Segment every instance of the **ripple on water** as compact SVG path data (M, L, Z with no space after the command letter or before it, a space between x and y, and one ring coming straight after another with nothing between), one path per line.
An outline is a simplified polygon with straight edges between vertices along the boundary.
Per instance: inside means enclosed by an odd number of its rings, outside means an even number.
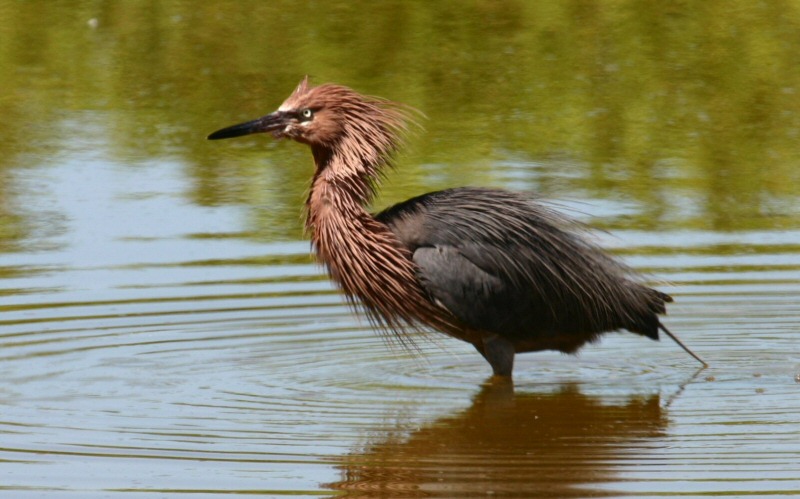
M251 257L64 270L48 292L16 296L2 306L0 352L2 449L0 455L11 476L10 486L123 493L127 491L271 491L277 494L333 492L439 496L526 493L543 497L632 494L636 496L752 492L790 495L800 489L796 471L800 434L795 422L800 404L794 377L800 369L796 346L800 265L781 241L721 262L709 257L702 237L662 251L624 241L629 262L672 283L664 288L676 296L666 323L712 365L699 373L695 362L670 341L654 342L627 334L612 334L575 357L550 352L520 355L514 386L483 385L490 369L468 345L441 337L419 341L420 353L387 347L365 322L359 322L305 255L307 247L263 261ZM98 301L90 288L67 283L105 273L113 283ZM21 277L10 286L40 289L43 283ZM85 469L100 470L88 486Z

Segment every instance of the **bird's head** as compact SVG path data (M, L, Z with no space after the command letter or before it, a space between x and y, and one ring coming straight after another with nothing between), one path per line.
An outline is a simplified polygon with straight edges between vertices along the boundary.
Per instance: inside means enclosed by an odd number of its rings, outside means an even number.
M275 112L254 120L224 128L209 135L210 140L236 137L256 133L270 132L277 138L289 138L316 148L332 150L351 146L359 157L373 161L390 153L397 147L400 133L406 129L407 110L393 103L377 98L362 95L347 87L331 84L311 87L306 76L294 91Z

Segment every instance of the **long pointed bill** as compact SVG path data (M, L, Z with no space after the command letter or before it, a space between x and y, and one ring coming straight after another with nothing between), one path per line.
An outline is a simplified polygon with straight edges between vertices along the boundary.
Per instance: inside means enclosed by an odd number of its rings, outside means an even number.
M224 128L216 131L210 134L206 139L213 140L231 138L257 133L273 132L282 129L285 125L287 114L281 111L277 111L268 115L258 119Z

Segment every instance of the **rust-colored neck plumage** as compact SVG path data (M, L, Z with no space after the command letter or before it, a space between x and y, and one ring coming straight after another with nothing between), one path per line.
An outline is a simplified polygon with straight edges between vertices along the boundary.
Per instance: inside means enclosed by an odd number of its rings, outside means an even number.
M316 168L307 204L308 214L308 228L314 233L314 222L319 214L372 219L362 208L373 199L376 185L401 141L401 135L406 130L407 112L398 105L381 99L361 95L346 87L328 84L309 88L306 79L283 105L288 108L308 108L314 110L314 121L296 139L311 146Z
M306 92L289 97L317 110L314 126L325 133L307 141L312 148L316 169L307 203L306 227L310 234L318 259L325 264L331 276L351 300L360 302L374 322L397 335L405 343L404 331L409 327L430 326L448 330L447 316L427 299L416 277L416 270L409 251L398 240L386 225L374 219L363 207L373 199L375 186L400 141L399 136L405 129L405 114L396 106L386 101L362 96L345 87L326 85L295 92Z

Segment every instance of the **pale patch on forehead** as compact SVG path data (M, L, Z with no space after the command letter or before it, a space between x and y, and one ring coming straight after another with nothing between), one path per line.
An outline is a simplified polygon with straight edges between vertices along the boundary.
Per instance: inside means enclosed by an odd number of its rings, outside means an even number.
M303 107L305 99L301 96L296 95L292 95L284 101L278 109L278 111L284 112L299 109Z
M308 77L305 77L300 83L293 93L284 101L278 109L281 112L285 112L299 109L304 106L312 89L309 88L308 81Z

